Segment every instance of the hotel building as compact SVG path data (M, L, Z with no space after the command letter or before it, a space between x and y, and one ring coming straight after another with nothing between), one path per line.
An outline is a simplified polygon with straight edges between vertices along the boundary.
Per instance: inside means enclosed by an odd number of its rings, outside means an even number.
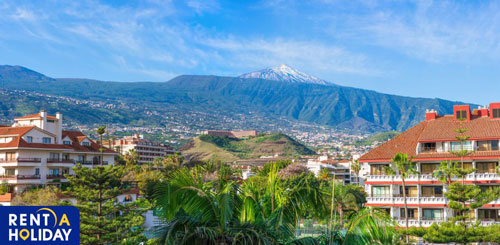
M138 153L139 157L138 162L140 164L152 163L154 159L159 157L161 158L175 153L172 147L164 144L145 139L141 135L136 134L132 136L126 136L119 140L115 141L113 145L115 150L119 152L123 155L127 154L130 150L134 150Z
M427 227L434 223L446 221L453 216L453 211L448 208L448 201L444 196L445 190L442 183L432 176L433 171L437 169L440 162L449 160L460 161L461 159L449 152L460 150L461 145L456 138L460 134L455 131L461 125L469 130L462 135L471 136L462 146L473 153L464 158L464 167L469 168L476 168L477 171L466 176L465 183L479 186L484 189L500 185L500 176L498 172L498 167L500 156L499 144L500 136L500 103L491 103L489 108L481 107L472 111L468 105L454 106L454 114L441 116L435 110L427 110L426 115L426 120L409 129L387 142L382 144L361 157L359 160L362 164L361 176L368 196L366 205L384 209L403 226L405 225L401 175L388 176L384 172L384 167L390 166L391 158L398 153L405 153L412 157L416 165L419 175L411 175L406 178L406 188L408 208L409 226ZM484 225L495 223L500 224L500 200L495 200L473 211L473 215ZM456 177L453 181L459 181Z
M89 168L101 164L101 154L99 145L79 131L69 131L63 130L62 125L63 118L61 112L52 117L44 110L37 114L15 118L15 123L11 126L0 126L0 182L11 186L11 192L16 193L22 192L26 188L32 186L57 185L66 181L65 174L74 174L72 169L78 162ZM114 158L117 152L104 148L102 164L114 164ZM0 205L10 205L10 201L13 196L10 192L0 198Z

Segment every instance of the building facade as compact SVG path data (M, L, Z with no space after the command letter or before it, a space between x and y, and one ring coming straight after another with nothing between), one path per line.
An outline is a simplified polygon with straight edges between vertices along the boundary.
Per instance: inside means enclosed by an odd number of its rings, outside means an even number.
M160 143L145 139L142 135L135 134L131 136L126 136L118 140L113 143L114 149L119 152L123 155L133 150L137 152L139 156L138 164L143 164L152 163L154 159L159 157L163 157L174 154L175 152L172 147L165 144Z
M66 181L65 174L74 174L72 169L78 163L89 168L101 164L101 155L103 156L103 165L114 164L114 156L119 153L105 148L102 154L99 145L79 131L64 131L62 125L63 118L61 113L57 113L56 116L50 116L44 110L37 114L16 118L13 126L0 126L0 183L11 185L13 194L18 193L31 186L57 185ZM11 192L1 199L1 204L8 205L12 196Z
M328 171L330 175L334 177L336 181L340 181L346 184L356 183L357 179L351 171L351 160L333 160L328 158L328 156L321 156L317 158L312 158L308 159L306 165L309 170L317 176L319 176L322 171Z
M473 153L463 158L465 168L476 168L475 172L466 176L465 183L479 186L483 189L500 186L500 177L498 170L500 155L499 145L500 135L500 103L493 103L488 107L481 107L472 111L468 105L454 106L454 114L441 116L434 110L427 110L426 115L426 120L411 128L387 142L382 144L361 157L359 160L362 164L362 181L368 194L367 205L384 209L403 226L405 225L402 191L402 181L400 175L389 176L385 174L385 168L390 165L392 157L398 153L405 153L412 157L416 165L419 175L411 175L406 178L406 186L409 226L427 227L434 223L438 223L449 220L454 215L452 210L447 206L448 202L444 195L446 191L444 185L431 175L438 167L441 161L459 161L463 159L451 153L463 148ZM484 225L495 223L500 224L500 200L495 200L475 210L472 215ZM461 144L456 137L461 135L465 135L470 137L467 141ZM462 134L455 132L459 128L469 129L466 133ZM455 178L453 181L462 181Z

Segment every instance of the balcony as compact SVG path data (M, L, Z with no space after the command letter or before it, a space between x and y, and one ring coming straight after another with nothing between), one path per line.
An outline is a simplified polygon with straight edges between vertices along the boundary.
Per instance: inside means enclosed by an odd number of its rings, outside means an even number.
M50 174L46 175L46 178L49 179L66 179L68 175L69 176L73 176L75 175L63 174Z
M100 161L81 161L77 163L81 163L83 165L91 165L98 166L100 165ZM108 161L103 161L103 165L107 165L109 164Z
M11 158L9 159L0 159L0 163L41 163L41 158Z
M75 162L75 160L73 159L69 159L53 158L48 158L47 161L47 163L69 163L74 164Z
M3 175L5 176L0 176L0 181L5 181L10 184L20 184L27 183L25 184L36 183L40 183L40 175Z
M476 181L480 182L491 181L500 181L500 174L496 173L479 173L475 172L477 173L472 173L466 176L465 181ZM383 184L398 184L402 181L400 175L389 176L387 175L367 175L365 182L385 182ZM409 175L405 180L406 182L427 181L431 181L439 183L438 179L430 174L421 174L419 175ZM451 181L461 181L461 178L454 177ZM389 183L391 182L397 182L395 183Z

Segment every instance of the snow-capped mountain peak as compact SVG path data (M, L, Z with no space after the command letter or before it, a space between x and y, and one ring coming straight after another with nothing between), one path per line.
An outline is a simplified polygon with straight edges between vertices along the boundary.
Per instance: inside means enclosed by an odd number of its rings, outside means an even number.
M332 84L314 76L296 70L289 66L285 64L281 64L281 65L249 73L244 74L239 76L241 78L257 78L269 80L284 81L294 83L310 83L326 85L332 85Z

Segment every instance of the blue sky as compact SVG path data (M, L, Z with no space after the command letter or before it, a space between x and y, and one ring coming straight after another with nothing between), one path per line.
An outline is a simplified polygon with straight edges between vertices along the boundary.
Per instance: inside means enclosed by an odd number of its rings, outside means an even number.
M182 74L206 74L232 76L284 63L304 72L341 85L370 89L387 93L420 97L436 97L482 104L499 100L500 78L500 3L483 1L420 1L322 0L225 1L207 0L163 1L159 0L141 1L17 1L0 1L0 64L22 65L53 77L72 77L119 81L165 81Z

